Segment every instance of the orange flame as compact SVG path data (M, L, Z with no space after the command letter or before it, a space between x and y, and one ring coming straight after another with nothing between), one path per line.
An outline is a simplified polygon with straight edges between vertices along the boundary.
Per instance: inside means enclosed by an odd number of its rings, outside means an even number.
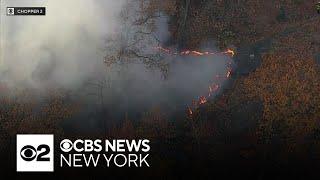
M228 54L229 54L233 57L235 54L235 52L233 50L229 49L223 53Z
M203 96L202 95L199 99L199 105L201 105L207 103L207 98Z
M231 49L227 49L226 51L220 52L212 52L206 51L204 52L192 50L187 50L180 52L174 52L169 49L161 47L156 47L156 49L167 54L173 55L178 56L176 55L185 56L205 56L224 55L229 55L232 57L236 56L235 55L235 51ZM209 98L215 93L218 91L221 85L215 83L209 86L209 91L207 96L199 96L201 97L197 100L199 101L193 100L192 103L193 108L189 106L187 110L189 115L192 116L194 113L192 109L196 108L199 106L207 103ZM232 73L232 63L233 62L229 61L227 71L225 75L216 75L215 77L216 81L217 79L221 79L230 78Z
M189 106L188 109L188 113L191 117L193 114L193 112L191 108Z
M226 54L231 56L232 58L235 54L235 51L231 49L227 49L226 51L222 52L211 52L207 51L203 52L194 50L186 50L179 53L177 52L172 52L170 49L161 47L156 47L155 49L159 50L168 54L177 55L182 55L199 56L203 56L208 55L206 56L213 55Z
M231 70L228 70L226 77L229 78L231 75Z

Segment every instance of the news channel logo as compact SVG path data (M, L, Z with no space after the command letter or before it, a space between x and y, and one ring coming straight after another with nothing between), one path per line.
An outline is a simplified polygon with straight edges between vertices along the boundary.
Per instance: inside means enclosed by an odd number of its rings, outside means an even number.
M47 134L27 134L29 135L22 134L18 134L17 137L16 158L17 160L17 172L54 172L54 136Z
M45 16L46 14L46 7L7 7L7 16Z
M12 7L7 7L7 15L10 16L14 16L15 15L14 10L14 8Z

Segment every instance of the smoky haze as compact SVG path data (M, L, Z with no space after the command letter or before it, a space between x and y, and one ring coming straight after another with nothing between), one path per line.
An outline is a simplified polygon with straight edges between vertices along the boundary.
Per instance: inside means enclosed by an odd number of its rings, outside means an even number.
M97 64L101 62L101 56L103 56L103 49L104 37L115 31L117 24L117 17L124 1L104 0L106 1L96 0L89 1L83 0L2 0L1 3L1 12L6 12L6 7L11 6L42 6L47 8L47 12L46 16L6 16L5 13L1 13L1 72L2 70L1 79L8 81L11 85L18 86L22 84L28 84L37 87L47 86L53 83L67 87L71 87L77 85L90 74L99 71Z
M171 107L185 107L200 96L206 94L216 74L225 74L227 67L227 56L222 55L202 57L174 56L167 54L162 54L164 62L169 63L168 78L164 79L161 72L157 69L150 69L143 63L136 63L118 64L114 66L107 67L104 62L105 55L112 54L118 51L117 47L108 51L105 50L106 41L107 37L124 31L134 38L133 32L126 29L128 25L120 20L119 16L128 1L100 0L89 1L85 0L48 0L44 1L26 0L7 0L2 2L0 11L4 13L6 6L46 6L48 15L41 17L11 17L1 14L1 57L0 80L11 86L22 88L29 86L39 90L54 86L60 86L67 89L72 89L89 102L115 109L121 111L139 111L158 106ZM155 21L156 28L154 32L158 39L165 42L169 37L167 21L162 18ZM145 53L159 53L150 48L158 43L146 39L135 47ZM206 45L202 48L214 51L218 51L212 46Z

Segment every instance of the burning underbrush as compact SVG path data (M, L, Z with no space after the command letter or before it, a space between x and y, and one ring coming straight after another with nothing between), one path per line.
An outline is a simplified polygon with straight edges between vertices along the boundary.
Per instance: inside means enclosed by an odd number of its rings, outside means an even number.
M144 64L124 64L110 67L103 78L88 81L81 86L71 90L55 87L51 87L45 90L41 89L27 88L15 90L3 83L0 90L2 95L1 100L1 127L5 134L13 134L17 132L42 132L44 126L47 131L58 133L82 134L86 132L90 134L103 134L116 137L135 137L144 136L159 139L173 138L189 132L187 136L201 136L205 137L214 132L211 125L206 121L195 124L186 122L195 115L200 107L205 105L223 90L223 85L231 77L234 66L232 59L235 51L229 50L218 52L184 51L180 53L172 52L168 49L157 49L155 53L159 53L169 65L167 78L163 78L162 73L154 69L147 69ZM180 126L181 123L186 125Z
M207 103L209 99L219 92L220 89L222 89L223 83L231 77L231 74L233 70L234 65L232 60L231 58L235 55L235 51L228 49L225 51L221 52L199 51L191 50L187 50L179 52L174 52L169 49L160 46L155 48L159 50L159 51L169 56L177 56L198 58L204 57L214 61L217 56L226 55L230 57L230 59L227 59L226 62L227 66L226 67L226 72L225 72L221 74L217 74L213 75L213 77L212 81L208 86L208 91L207 93L203 95L199 95L197 99L192 100L192 104L188 106L187 111L189 116L192 116L193 114L194 109L198 108L199 106ZM197 59L200 60L202 59Z

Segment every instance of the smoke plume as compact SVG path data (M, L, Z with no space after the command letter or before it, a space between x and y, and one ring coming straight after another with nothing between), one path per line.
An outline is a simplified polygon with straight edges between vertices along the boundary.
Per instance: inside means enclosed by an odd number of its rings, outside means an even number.
M18 88L28 86L39 89L58 86L80 92L83 98L107 108L111 107L117 109L129 111L142 110L157 106L184 107L208 92L208 86L212 84L216 75L225 75L228 57L224 55L198 57L174 55L157 51L154 47L158 46L169 38L168 25L168 17L161 12L159 17L154 19L152 27L142 24L138 26L133 26L135 19L135 14L125 10L128 6L127 1L102 0L71 0L67 1L61 0L46 0L42 1L30 0L4 0L1 5L1 11L5 11L6 6L46 6L48 15L41 17L30 17L6 16L1 13L1 56L0 81ZM114 64L107 66L103 58L107 56L113 56L117 58ZM163 69L154 68L162 64L168 65L167 72L167 78L163 78ZM212 46L205 45L202 50L207 49L213 51L219 51ZM150 68L146 57L153 57L149 61L156 66ZM129 6L134 10L140 6ZM125 52L128 56L117 56ZM170 47L174 52L175 46Z

